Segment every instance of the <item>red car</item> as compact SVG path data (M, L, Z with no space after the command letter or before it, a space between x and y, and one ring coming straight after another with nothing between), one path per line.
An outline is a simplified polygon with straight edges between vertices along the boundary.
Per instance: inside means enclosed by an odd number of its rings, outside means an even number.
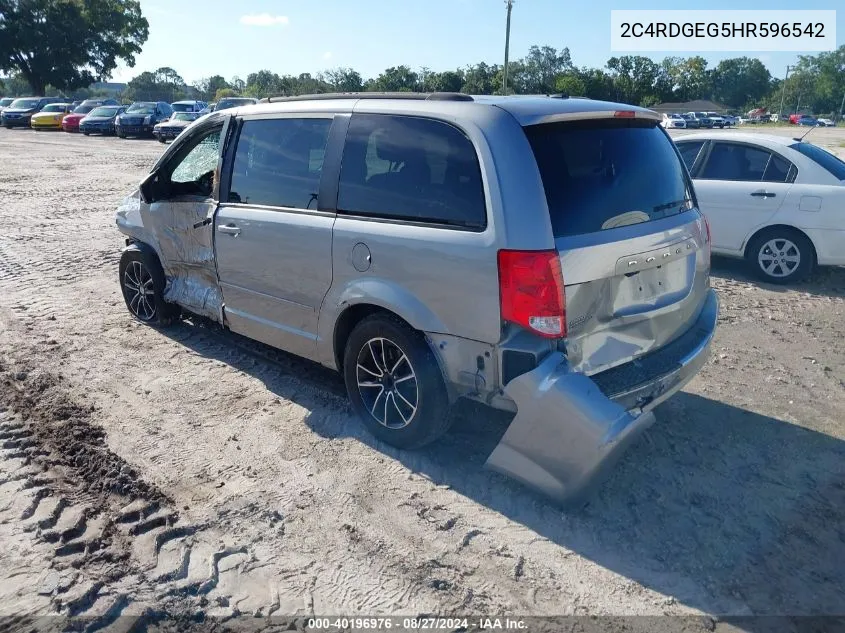
M113 99L90 99L84 101L75 109L62 120L62 129L66 132L79 132L79 123L86 115L99 106L108 105L117 105L117 101Z

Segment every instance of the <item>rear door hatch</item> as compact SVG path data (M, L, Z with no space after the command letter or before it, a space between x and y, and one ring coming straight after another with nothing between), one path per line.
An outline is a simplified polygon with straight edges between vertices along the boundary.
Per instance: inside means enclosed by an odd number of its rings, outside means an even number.
M585 120L574 118L524 127L541 172L564 279L567 332L566 351L571 369L591 375L630 361L665 346L683 334L696 319L706 299L709 286L710 254L708 228L697 208L690 178L670 138L659 125L659 116L639 111L595 116Z

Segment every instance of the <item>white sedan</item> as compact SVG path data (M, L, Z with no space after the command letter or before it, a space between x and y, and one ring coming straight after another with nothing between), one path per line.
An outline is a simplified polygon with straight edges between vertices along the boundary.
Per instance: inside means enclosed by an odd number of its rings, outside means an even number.
M686 120L679 114L665 114L664 112L660 125L667 129L684 129L687 127Z
M804 277L817 265L845 265L845 162L818 146L786 137L749 133L736 133L729 137L705 131L676 138L676 143L693 179L700 209L709 221L714 253L746 259L762 279L776 283L791 283Z

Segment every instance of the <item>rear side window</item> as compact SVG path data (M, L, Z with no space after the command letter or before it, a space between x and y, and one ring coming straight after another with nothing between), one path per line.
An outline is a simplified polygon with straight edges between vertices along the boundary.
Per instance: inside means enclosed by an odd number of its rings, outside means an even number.
M678 148L684 162L688 170L692 172L693 167L698 156L705 142L703 141L690 141L688 142L678 143Z
M782 183L791 182L797 173L792 164L784 158L763 148L750 145L734 143L716 143L710 153L699 177L703 179L714 180L757 182L773 182Z
M554 236L559 237L588 233L669 217L691 208L692 195L688 180L674 145L656 122L637 119L603 119L536 125L525 128L541 174L548 204Z
M416 117L384 115L352 115L341 167L337 208L342 213L481 229L486 226L486 208L480 169L474 146L460 130L444 122Z
M332 119L308 118L300 119L275 119L248 120L243 123L237 144L228 202L237 203L307 209L316 209L319 186L327 140Z
M800 153L809 158L830 173L836 178L840 180L845 180L845 163L840 159L831 153L815 145L808 143L799 142L788 147Z

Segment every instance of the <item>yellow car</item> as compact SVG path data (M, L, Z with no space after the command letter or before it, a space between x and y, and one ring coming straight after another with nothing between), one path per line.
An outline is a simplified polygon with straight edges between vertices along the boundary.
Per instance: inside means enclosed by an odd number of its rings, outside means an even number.
M55 103L46 105L41 111L32 115L30 124L32 129L37 130L49 129L58 130L62 130L62 121L69 113L73 111L73 105L69 103Z

